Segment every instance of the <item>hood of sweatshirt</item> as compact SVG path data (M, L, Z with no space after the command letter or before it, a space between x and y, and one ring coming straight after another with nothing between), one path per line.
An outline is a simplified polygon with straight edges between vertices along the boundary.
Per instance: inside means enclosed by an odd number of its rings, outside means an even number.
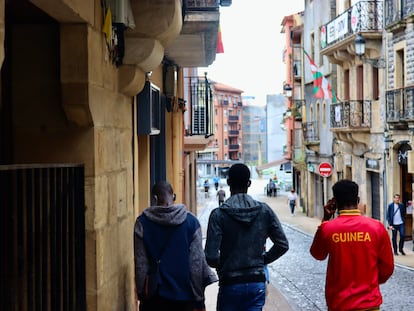
M175 204L167 207L163 206L152 206L144 210L143 214L144 214L152 221L161 225L174 226L178 225L182 223L186 220L187 214L187 210L185 204Z
M251 224L255 219L259 213L261 208L261 203L255 200L250 196L241 192L240 194L233 195L220 206L219 208L228 215L232 218L241 223L247 224Z

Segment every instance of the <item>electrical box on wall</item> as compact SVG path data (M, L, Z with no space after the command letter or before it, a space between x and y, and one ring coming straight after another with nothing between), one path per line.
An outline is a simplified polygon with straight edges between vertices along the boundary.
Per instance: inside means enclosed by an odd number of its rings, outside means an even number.
M149 81L145 82L144 88L137 96L137 135L158 135L160 132L160 120L161 106L160 89Z

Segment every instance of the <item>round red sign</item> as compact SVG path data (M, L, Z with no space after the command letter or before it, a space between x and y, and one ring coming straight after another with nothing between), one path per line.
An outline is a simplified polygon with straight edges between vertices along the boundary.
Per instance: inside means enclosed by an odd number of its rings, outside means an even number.
M319 164L318 169L319 174L323 177L327 177L331 176L333 169L331 164L327 162L323 162Z

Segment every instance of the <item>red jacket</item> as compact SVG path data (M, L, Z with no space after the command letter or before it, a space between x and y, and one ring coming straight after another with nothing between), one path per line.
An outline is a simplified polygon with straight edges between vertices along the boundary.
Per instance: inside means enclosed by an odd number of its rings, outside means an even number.
M341 210L338 217L334 220L323 222L319 227L315 235L310 251L313 257L319 260L323 260L329 255L326 278L325 293L328 309L334 311L343 311L369 308L381 305L382 301L379 284L385 283L392 274L394 269L394 260L389 236L383 224L377 220L360 215L360 210Z

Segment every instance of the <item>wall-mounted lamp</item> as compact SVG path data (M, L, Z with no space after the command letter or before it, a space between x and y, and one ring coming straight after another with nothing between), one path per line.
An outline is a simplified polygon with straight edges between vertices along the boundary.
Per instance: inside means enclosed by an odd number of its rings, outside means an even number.
M387 128L385 128L384 131L384 136L385 152L388 158L389 155L389 152L393 142L393 139L392 139L390 134Z
M363 63L367 63L377 68L384 68L386 67L386 63L384 59L380 58L376 59L368 58L364 56L365 54L366 42L364 37L359 33L354 40L355 48L356 55L358 55L362 61Z
M284 89L286 98L287 97L291 97L292 95L292 88L289 84L285 84Z

